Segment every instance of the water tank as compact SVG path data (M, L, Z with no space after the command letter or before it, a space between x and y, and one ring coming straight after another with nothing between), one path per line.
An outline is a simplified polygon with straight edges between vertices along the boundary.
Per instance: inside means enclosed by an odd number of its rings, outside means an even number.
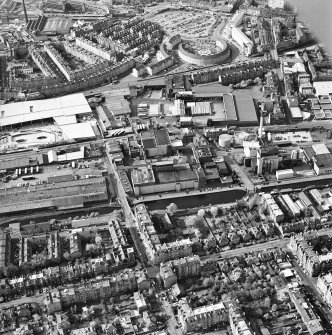
M224 148L226 148L230 147L230 146L233 138L234 137L228 134L221 134L219 137L219 145Z

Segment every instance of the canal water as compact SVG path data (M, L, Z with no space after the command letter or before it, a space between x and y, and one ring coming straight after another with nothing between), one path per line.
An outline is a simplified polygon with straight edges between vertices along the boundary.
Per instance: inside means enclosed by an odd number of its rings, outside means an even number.
M149 202L145 202L149 210L159 210L164 209L171 203L175 203L179 209L193 208L203 206L222 204L232 203L242 198L246 195L246 191L239 189L234 189L232 190L219 192L217 193L201 194L183 197L169 199L165 199Z

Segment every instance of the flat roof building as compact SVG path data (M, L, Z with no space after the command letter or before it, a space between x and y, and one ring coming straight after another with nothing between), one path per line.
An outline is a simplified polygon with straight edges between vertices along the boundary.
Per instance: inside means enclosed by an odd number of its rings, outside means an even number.
M1 105L0 108L0 127L3 127L21 124L36 121L48 119L56 119L56 117L69 118L73 120L72 116L83 114L91 113L91 109L87 101L82 93L69 95L52 99L40 100L27 101Z

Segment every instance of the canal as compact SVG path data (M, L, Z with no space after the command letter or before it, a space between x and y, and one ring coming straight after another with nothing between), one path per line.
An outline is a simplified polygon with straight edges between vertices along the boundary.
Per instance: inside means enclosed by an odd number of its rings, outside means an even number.
M246 195L246 191L239 189L232 189L234 190L221 191L221 192L205 194L201 194L176 198L168 199L157 200L149 202L145 202L149 210L157 210L164 209L171 203L175 203L179 209L193 208L203 206L232 203L242 198Z

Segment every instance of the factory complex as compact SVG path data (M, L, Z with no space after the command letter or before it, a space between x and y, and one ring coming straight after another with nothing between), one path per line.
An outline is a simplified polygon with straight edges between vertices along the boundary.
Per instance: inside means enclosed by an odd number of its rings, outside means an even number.
M332 100L332 66L329 51L314 38L305 20L283 0L153 1L5 0L0 3L0 334L20 335L328 335L332 328ZM325 12L318 4L309 4L316 10Z

